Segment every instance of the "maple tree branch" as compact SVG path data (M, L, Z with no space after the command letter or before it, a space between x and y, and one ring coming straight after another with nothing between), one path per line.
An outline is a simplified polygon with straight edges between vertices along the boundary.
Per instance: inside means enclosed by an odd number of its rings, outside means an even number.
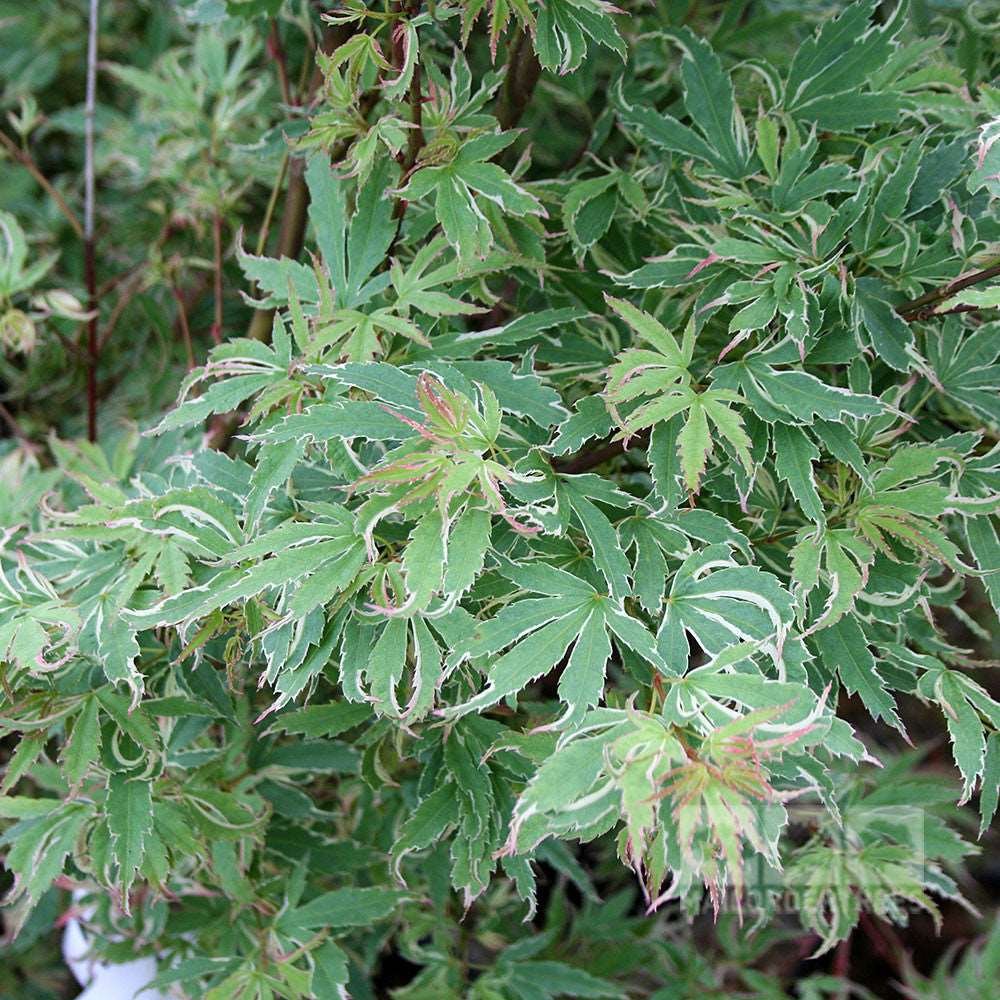
M896 307L896 312L909 322L928 318L935 314L933 307L936 303L943 301L960 291L1000 275L1000 262L984 269L954 280L928 292L908 302Z
M90 316L87 325L87 418L88 441L97 441L97 408L98 398L97 371L100 354L98 323L99 306L96 275L94 135L95 123L99 0L90 0L88 28L85 115L85 196L83 232L84 240L84 268Z
M293 102L292 94L287 69L287 61L285 49L281 37L277 18L271 17L267 42L267 52L276 65L282 101L287 106L291 106Z
M187 367L189 372L195 368L195 360L192 340L185 302L182 294L176 283L171 279L170 288L178 308L178 320L181 330L185 347Z
M649 430L643 430L628 439L612 438L586 449L567 459L554 459L552 463L554 470L561 474L574 475L588 471L624 453L634 447L644 448L648 446L650 434Z
M496 114L501 130L509 130L517 125L528 106L541 74L541 67L529 37L524 31L520 30L511 45L507 68L507 72L497 107Z
M401 167L400 188L404 185L408 176L415 166L426 141L423 126L422 72L419 57L415 62L408 93L412 127L408 132L406 153L397 155L397 161ZM392 60L397 73L401 73L405 64L406 54L403 37L403 24L400 19L395 28ZM409 204L403 197L397 197L392 214L397 223L396 233L386 255L386 261L391 260L402 231L402 222ZM401 17L405 14L413 18L419 14L422 0L412 0L408 3L397 0L392 9Z
M102 351L110 339L121 316L128 305L143 288L144 269L140 267L122 289L105 325L103 333L99 341L99 350Z
M971 313L981 311L981 307L968 304L962 304L946 309L938 309L934 310L927 316L921 315L913 319L922 318L930 318L930 314L936 317L949 315L959 313Z
M301 158L290 159L287 170L279 174L279 186L286 172L288 180L283 210L279 226L279 235L276 256L296 259L301 251L306 229L309 194L305 179L305 161ZM253 315L247 333L248 338L267 342L273 326L273 310L257 310ZM331 52L343 43L350 31L339 26L328 26L324 31L321 45L323 52ZM316 64L309 86L309 93L302 103L307 103L323 83L322 69ZM331 157L335 159L344 154L334 151Z
M214 295L214 317L211 329L211 335L215 344L220 344L222 340L223 316L223 284L222 217L221 211L217 206L213 215L213 273Z
M409 89L409 100L411 111L411 121L414 127L409 130L407 152L403 167L403 180L407 174L413 168L417 161L421 150L425 144L422 109L423 102L422 91L422 74L419 59L414 67L413 74Z
M301 158L290 159L287 172L288 180L283 210L279 226L279 235L275 254L277 258L287 257L297 259L304 243L309 196L305 178L305 161ZM270 337L273 324L273 309L256 310L248 327L247 338L266 342Z

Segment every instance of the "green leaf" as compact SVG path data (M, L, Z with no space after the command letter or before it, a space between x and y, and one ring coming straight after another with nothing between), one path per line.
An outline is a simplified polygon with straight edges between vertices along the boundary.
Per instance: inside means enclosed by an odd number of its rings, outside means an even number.
M586 971L563 962L534 960L515 962L510 975L510 980L518 990L542 993L545 997L604 998L614 998L618 1000L627 996L619 987Z
M309 216L326 266L329 270L336 306L349 309L364 305L375 291L372 276L383 260L395 235L396 227L392 217L392 202L385 194L395 181L394 166L389 158L379 159L358 195L354 213L348 217L346 183L337 176L327 156L317 153L309 157L305 175L310 194ZM304 301L316 301L316 297L302 296L297 284L296 290Z
M859 88L883 69L894 48L894 36L899 27L899 12L884 25L874 26L870 24L876 5L875 0L858 0L836 17L827 20L817 34L798 47L790 69L785 88L785 106L796 118L816 123L819 128L852 130L868 127L876 122L892 120L899 110L899 103L891 104L888 95L857 93ZM876 104L880 111L875 113L872 104Z
M570 189L563 203L563 221L579 252L589 249L607 233L618 206L618 177L610 173L603 176L589 179L575 183Z
M780 480L786 482L804 514L818 525L825 522L824 508L815 484L814 464L820 457L819 450L803 430L791 424L775 424L772 432L776 472Z
M992 732L988 738L984 759L980 797L980 807L981 819L979 835L982 836L990 826L995 815L1000 797L1000 733Z
M147 841L153 828L153 812L150 782L139 778L130 778L123 774L113 774L109 781L106 807L108 828L111 835L124 904L127 912L129 893L146 853Z
M618 33L610 14L618 9L598 0L552 0L539 9L534 34L534 46L541 66L552 72L566 74L579 68L588 52L587 38L618 53L624 58L626 50L624 42Z
M657 113L648 107L623 105L619 113L623 124L640 132L643 138L665 150L680 153L710 163L714 163L715 156L711 146L695 132L670 115ZM679 278L688 275L697 261L691 262L683 261L675 272ZM650 287L648 284L633 287Z
M560 490L560 496L566 497L590 544L594 561L604 578L609 591L613 597L621 599L629 593L628 578L630 574L630 568L615 530L608 518L588 497L585 487L574 477L567 477Z
M367 888L344 888L325 893L307 903L285 913L279 920L279 925L291 936L324 928L338 930L344 928L367 926L390 916L403 901L412 898L405 892L377 887Z
M398 700L397 687L404 673L407 647L407 622L403 619L391 619L385 625L378 640L372 649L365 671L370 681L372 696L381 711L398 716L401 710Z
M687 27L674 37L684 53L681 68L685 109L692 120L702 132L727 176L739 179L748 169L748 157L746 148L737 138L734 116L735 102L731 80L724 71L720 60L706 40L696 35Z
M775 661L779 660L784 634L793 617L791 596L781 587L776 578L755 567L738 565L728 545L714 544L705 547L689 556L674 575L665 611L657 636L659 650L670 673L680 676L687 672L690 653L688 635L710 656L716 657L735 644L749 641L759 643ZM703 574L703 567L712 568Z
M568 719L580 719L587 708L598 706L604 689L606 668L612 652L611 643L603 618L599 611L595 610L583 624L569 660L560 677L558 688L559 697L568 707Z
M321 705L313 704L300 709L282 714L276 718L273 727L287 733L298 734L311 738L320 737L335 737L371 718L371 712L368 706L343 702Z
M965 518L965 526L969 549L975 560L978 567L984 574L981 581L992 605L1000 618L1000 544L994 524L989 517Z
M440 785L418 805L402 825L392 849L393 867L398 879L402 861L407 854L429 847L440 839L449 827L453 826L459 819L459 806L456 785L450 782Z
M687 488L694 494L698 492L702 475L705 469L708 455L714 450L705 407L700 398L696 396L692 401L685 423L677 438L677 447L681 468Z
M21 834L8 852L5 861L6 866L17 878L17 883L5 902L10 904L24 898L29 905L9 913L8 932L12 937L16 937L34 905L38 902L57 877L61 875L67 858L76 845L81 830L90 819L93 809L85 804L77 802L61 803L57 808L27 820L20 830Z
M856 132L879 124L896 122L908 105L904 100L893 94L846 93L819 97L797 109L795 113L798 118L821 129L846 132Z
M452 526L448 540L447 558L443 586L444 594L461 594L470 588L482 569L491 538L491 518L487 510L476 507L467 507Z
M551 454L564 455L580 450L585 443L595 438L602 438L610 434L612 429L612 420L603 399L598 396L586 396L577 403L574 412L561 423L550 447Z
M440 511L433 510L421 518L411 534L403 555L403 566L407 587L416 609L422 609L428 604L433 594L440 589L445 561L445 527Z
M61 762L66 780L73 786L79 785L98 758L101 742L101 735L98 716L98 701L92 696L85 699L81 710L75 718L71 735L64 748L61 758Z
M349 980L348 955L332 941L326 941L311 953L314 964L314 968L311 989L315 995L326 997L347 997L347 987Z
M890 304L877 295L877 286L865 284L859 281L855 305L857 320L867 332L872 347L880 358L893 369L902 372L908 371L913 365L914 336L909 324L898 315Z
M759 357L750 356L742 361L716 369L714 384L723 387L739 388L750 401L761 411L766 407L774 407L773 416L759 413L767 419L787 422L790 416L796 422L814 423L818 417L827 421L840 422L846 415L862 419L878 415L885 411L885 407L877 398L823 382L812 373L791 369L778 370Z
M579 607L570 609L566 613L538 629L494 662L489 670L487 687L476 696L462 704L445 710L446 717L453 718L486 708L518 692L532 681L552 670L578 638L580 631L590 615L590 609Z
M877 668L875 657L870 650L860 625L855 619L843 617L838 621L816 633L810 638L816 648L820 660L828 672L838 674L848 692L858 696L871 716L885 721L905 735L905 731L897 712L895 702Z
M212 414L232 412L252 396L266 388L274 381L273 374L254 374L252 375L238 375L212 385L198 398L186 400L168 414L164 418L156 427L154 433L162 434L172 430L199 424Z
M507 213L515 216L544 215L545 211L538 199L519 184L497 164L481 161L495 150L475 150L471 148L478 140L473 140L465 146L460 146L453 160L445 166L425 166L414 173L400 193L400 197L416 200L435 194L435 213L447 239L464 261L485 260L494 240L493 233L484 213L477 202L477 195L487 198Z
M986 745L984 728L977 711L968 699L967 689L959 681L955 673L951 671L943 671L935 684L935 694L942 707L952 744L953 755L963 779L964 787L962 803L970 798L977 780L983 773Z
M504 410L526 418L541 427L546 428L561 424L568 414L558 393L547 384L541 376L529 371L516 371L513 365L503 361L479 361L455 361L454 368L473 381L489 387L496 395L497 399Z
M1000 285L983 289L973 288L968 288L961 291L956 295L947 299L935 311L947 311L961 305L967 305L979 308L991 308L1000 307Z
M49 736L45 730L25 734L18 742L16 748L5 766L3 780L0 784L0 795L6 795L29 770L36 762L41 755Z

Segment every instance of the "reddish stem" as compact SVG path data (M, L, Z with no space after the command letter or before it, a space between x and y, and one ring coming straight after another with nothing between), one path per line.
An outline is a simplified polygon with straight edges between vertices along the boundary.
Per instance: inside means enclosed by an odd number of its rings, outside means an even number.
M1000 276L1000 263L954 280L928 292L896 308L896 312L909 322L930 317L935 314L934 305L950 297L959 291L983 282L992 278ZM960 311L957 309L948 311Z
M21 164L52 199L80 239L84 237L84 230L80 221L60 193L49 181L41 171L28 151L20 147L8 137L4 131L0 130L0 142L15 161Z
M10 430L21 442L25 449L32 453L37 455L41 452L41 448L33 442L7 407L0 403L0 417ZM13 700L11 699L8 694L8 700Z
M276 18L271 18L270 23L270 29L267 44L267 51L276 64L283 104L291 106L293 102L287 69L286 53L280 35L279 25Z
M98 302L96 284L96 253L94 237L90 236L85 242L84 249L85 279L88 296L88 311L92 314L87 323L87 414L88 440L94 443L97 439L97 405L98 401L97 372L100 355L100 344L98 330Z
M833 974L840 978L847 979L850 969L851 949L851 937L849 936L838 945L834 955L832 970Z
M97 371L100 354L100 344L98 332L98 303L96 272L95 211L96 202L95 186L95 130L99 0L89 0L85 113L85 197L83 229L84 233L84 260L85 280L88 297L88 310L91 314L87 327L87 415L88 439L93 442L97 441L97 406L98 400Z
M178 321L180 325L186 349L188 371L192 370L195 366L193 347L186 306L183 296L175 282L171 281L171 289L178 308Z
M619 439L604 442L590 449L585 450L567 459L557 459L552 462L556 471L562 474L579 474L587 471L609 460L622 454L631 447L637 447L644 448L648 446L649 438L649 433L645 430L638 433L630 440Z
M212 339L218 346L222 341L223 315L223 277L222 254L222 217L220 209L216 207L213 218L214 275L214 320L211 330Z

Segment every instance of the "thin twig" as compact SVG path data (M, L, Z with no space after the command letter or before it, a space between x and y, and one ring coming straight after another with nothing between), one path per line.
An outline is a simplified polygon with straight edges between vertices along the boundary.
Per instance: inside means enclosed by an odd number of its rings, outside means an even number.
M583 473L623 454L632 447L644 448L648 446L650 432L643 430L629 440L621 439L607 440L592 448L586 449L567 459L555 459L552 464L558 473L572 475Z
M408 145L406 159L404 163L404 178L417 162L421 150L425 144L422 110L423 101L422 90L422 76L420 64L418 60L414 68L409 90L409 100L411 111L411 120L414 127L408 131Z
M1000 261L984 269L954 280L928 292L896 308L896 312L909 322L928 318L935 315L933 306L937 303L945 300L962 290L1000 275Z
M902 979L904 974L904 960L905 950L894 930L882 921L862 912L860 916L859 925L876 953L891 966L898 978Z
M287 106L291 106L293 102L287 69L286 53L281 38L277 18L271 18L267 47L268 53L276 64L283 103Z
M38 455L41 451L40 446L33 442L20 425L17 420L4 404L0 403L0 417L14 435L24 446L29 452Z
M59 192L49 181L40 170L29 152L21 148L4 132L0 129L0 141L11 156L26 169L36 181L53 200L61 212L73 228L78 237L84 238L84 229L80 221Z
M143 260L127 269L122 271L108 279L99 285L98 290L98 295L103 297L113 291L120 285L125 282L130 281L140 273L146 270L150 265L149 260Z
M283 187L289 161L287 150L283 155L278 175L269 198L255 251L256 256L262 256L265 250L278 199Z
M961 313L972 313L981 311L981 307L967 304L963 304L946 309L933 309L932 316L937 317Z
M213 258L214 280L214 320L211 330L211 335L216 345L222 343L223 314L223 271L222 248L222 219L221 210L216 206L213 217Z
M175 282L171 280L170 287L178 308L178 319L186 349L188 371L194 370L195 362L192 339L187 315L187 311L183 296Z
M288 173L288 183L275 256L279 258L286 257L295 260L301 252L304 240L309 201L309 193L305 178L305 161L299 157L290 162ZM273 324L273 309L256 310L251 320L247 335L251 339L265 341L269 339Z
M530 102L541 73L541 67L529 37L523 30L519 30L511 45L506 75L497 108L496 115L502 130L514 128L519 122Z
M834 975L842 979L846 979L850 973L851 950L851 935L842 940L835 951L831 970Z
M97 440L97 372L100 350L98 331L98 300L96 290L96 250L94 224L95 202L94 126L95 122L99 0L90 0L89 11L85 119L85 169L84 258L85 279L88 293L88 309L91 314L87 329L88 364L87 373L87 415L88 439L93 442Z
M414 66L408 93L408 99L411 111L411 122L413 126L408 132L406 153L397 157L401 170L400 185L404 184L409 174L417 163L420 152L425 144L425 135L423 129L423 117L422 76L420 63L418 59ZM393 48L393 64L397 73L402 73L406 56L404 41L405 37L404 24L401 18L396 24ZM408 206L406 199L398 197L394 207L394 218L397 223L396 234L386 254L387 261L392 258L402 230L402 221ZM415 16L420 12L421 0L413 0L409 3L397 2L392 6L400 15Z
M50 329L68 352L75 354L85 365L87 358L87 354L83 346L70 338L53 325Z
M131 277L129 282L121 292L109 316L98 345L99 352L103 352L103 348L107 345L121 316L128 305L142 288L143 284L143 274L144 268L139 268Z
M301 158L290 161L287 171L288 181L280 228L276 256L281 257L297 258L303 246L309 200L309 194L304 175L304 162ZM273 322L273 310L256 310L253 316L247 334L250 339L266 341L270 338ZM325 52L334 51L346 38L350 31L340 26L328 26L323 35L322 46ZM309 86L309 93L303 103L307 103L323 82L322 69L316 64ZM278 186L282 182L279 176Z

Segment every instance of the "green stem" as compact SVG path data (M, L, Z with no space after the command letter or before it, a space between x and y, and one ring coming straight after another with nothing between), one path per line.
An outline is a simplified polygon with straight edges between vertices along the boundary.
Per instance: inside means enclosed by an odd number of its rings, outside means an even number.
M265 213L256 247L256 256L263 256L280 193L284 184L289 162L289 157L287 152L283 155L278 175L272 190Z

